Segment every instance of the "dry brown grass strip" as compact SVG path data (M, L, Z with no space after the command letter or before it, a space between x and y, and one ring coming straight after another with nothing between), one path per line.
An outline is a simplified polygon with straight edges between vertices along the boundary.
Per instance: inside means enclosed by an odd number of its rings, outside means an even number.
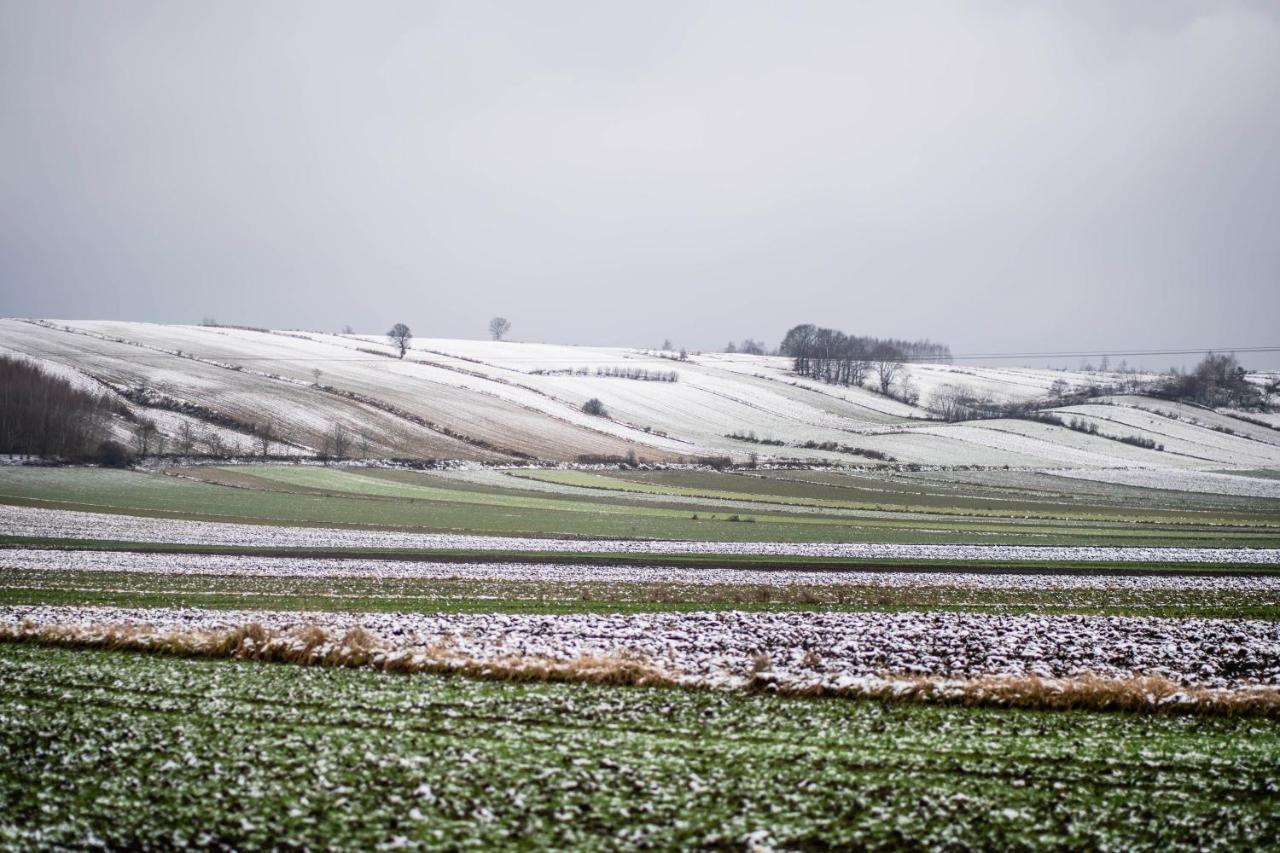
M0 642L25 642L66 647L143 652L195 658L223 658L340 667L367 667L390 672L453 673L485 678L641 686L678 686L678 679L630 654L585 655L562 659L532 656L508 655L486 660L472 658L443 643L416 647L396 647L358 626L337 636L314 624L275 632L256 623L220 630L193 629L163 632L147 624L41 624L26 619L20 624L0 624Z
M445 643L411 647L396 646L357 626L339 635L312 624L278 632L255 622L220 630L193 629L162 631L146 624L40 624L29 619L17 624L0 624L0 641L34 643L66 647L134 651L186 657L224 658L338 667L365 667L388 672L456 674L488 679L616 685L706 688L714 686L709 681L672 672L627 652L559 658L514 655L478 660ZM767 663L759 662L742 685L745 690L794 697L841 697L884 701L1045 710L1079 710L1157 714L1188 714L1280 718L1280 688L1213 689L1184 686L1160 676L1136 675L1119 679L1088 675L1065 678L993 675L962 679L933 676L871 676L842 684L792 679L767 671Z
M1189 714L1280 718L1280 689L1260 687L1217 689L1184 686L1158 675L1134 675L1123 678L1110 678L1088 674L1062 678L992 675L956 679L934 676L873 677L845 687L822 684L791 684L758 675L747 688L791 696L829 696L874 699L889 702L918 702L975 707L994 707L1060 711L1077 710L1155 714Z

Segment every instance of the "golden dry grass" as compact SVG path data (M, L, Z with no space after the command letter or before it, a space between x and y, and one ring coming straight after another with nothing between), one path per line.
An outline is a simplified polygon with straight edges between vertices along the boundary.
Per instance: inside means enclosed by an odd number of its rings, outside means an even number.
M367 667L388 672L455 674L494 679L638 686L708 687L712 684L661 667L626 650L565 658L513 655L476 659L449 645L397 646L357 626L339 634L312 624L278 632L255 622L220 630L193 629L161 631L147 624L84 624L38 623L29 619L17 624L0 624L0 641L28 642L68 647L134 651L187 657L224 658L338 667ZM992 675L965 679L930 676L875 676L843 684L789 679L771 672L767 655L759 655L749 663L750 675L742 686L749 691L796 697L834 697L1037 710L1119 711L1152 714L1194 714L1280 718L1280 688L1214 689L1184 686L1160 676L1136 675L1124 678L1106 678L1089 674L1067 678Z
M934 676L903 676L867 679L846 687L826 685L786 685L758 675L747 689L796 696L829 696L872 699L891 702L920 702L978 707L997 707L1059 711L1078 710L1156 714L1197 714L1223 716L1280 717L1280 690L1273 688L1214 689L1181 685L1159 675L1134 675L1123 678L1110 678L1089 674L1060 678L1047 678L1036 676L987 675L970 678L949 678Z

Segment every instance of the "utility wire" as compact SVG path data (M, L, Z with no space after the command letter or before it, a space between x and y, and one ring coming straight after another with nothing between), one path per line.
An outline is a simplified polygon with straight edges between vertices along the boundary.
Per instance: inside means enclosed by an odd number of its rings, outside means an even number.
M1068 351L1046 352L990 353L952 354L951 360L1006 359L1049 359L1158 356L1171 355L1198 355L1212 352L1237 354L1244 353L1263 353L1280 352L1280 346L1246 346L1242 347L1213 347L1180 349ZM936 359L908 357L903 361L930 361Z
M1008 359L1050 359L1187 355L1205 354L1211 352L1236 354L1280 352L1280 346L1267 347L1217 347L1159 350L1110 350L1086 351L952 354L949 360ZM158 352L151 354L111 354L97 353L117 360L136 361L180 358L192 360L231 362L295 362L368 363L374 358L401 361L397 356L368 355L361 357L295 356L266 356L203 354L184 350L182 354ZM509 363L566 364L581 364L585 359L503 358L477 364L477 366L492 366ZM905 356L897 360L907 362L944 363L948 358ZM635 361L629 358L607 360L591 359L590 364L622 364ZM451 359L468 364L476 364L467 357L444 355L434 357ZM424 359L405 357L405 363L422 363L435 353L424 353ZM656 357L662 360L677 363L675 359ZM707 355L726 354L715 352L703 352Z
M1217 346L1179 349L1147 349L1071 350L1029 352L1000 352L951 354L948 360L1022 359L1026 360L1183 355L1200 355L1212 352L1238 354L1280 352L1280 346ZM296 362L367 363L370 357L399 359L389 353L385 355L371 352L354 357L214 355L198 355L184 350L182 354L157 352L153 355L110 355L114 359L139 361L151 359L188 358L195 360L238 362ZM581 364L582 359L560 359L528 357L494 359L502 363ZM71 333L108 343L152 349L152 345L88 335L73 329ZM410 349L425 357L448 358L470 363L479 361L468 356ZM905 362L938 363L947 360L937 357L905 356L898 360ZM594 360L591 364L621 364L634 360L625 357L611 360ZM372 346L389 346L380 342L361 339L346 339ZM333 342L305 338L307 342L343 347ZM656 351L643 348L633 348L642 355ZM483 366L500 366L493 363L480 361ZM69 331L55 326L49 326L54 331ZM702 351L708 354L726 354L707 351ZM597 346L584 349L602 349ZM574 345L552 345L567 347Z

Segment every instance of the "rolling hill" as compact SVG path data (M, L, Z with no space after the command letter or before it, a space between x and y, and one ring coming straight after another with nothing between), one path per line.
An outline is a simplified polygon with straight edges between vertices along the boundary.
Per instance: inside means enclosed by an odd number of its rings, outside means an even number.
M926 409L941 387L962 386L1001 401L1045 400L1057 379L1074 388L1110 383L1107 374L914 363L908 370L920 402L913 406L860 387L837 387L794 375L788 359L734 354L688 355L636 349L416 338L402 360L382 336L122 322L0 319L0 353L23 356L78 384L117 395L135 416L153 419L171 449L183 429L200 442L215 434L227 452L252 453L254 429L270 421L276 455L315 456L331 448L335 428L344 433L349 457L445 459L491 463L564 462L627 457L665 463L720 457L865 465L881 463L1067 470L1119 482L1177 482L1211 491L1248 487L1272 490L1279 481L1249 475L1280 470L1280 430L1258 419L1129 394L1096 397L1047 412L1097 434L1042 421L1004 418L945 424ZM609 417L586 415L582 404L593 397L603 402ZM132 425L122 418L115 429L125 439Z

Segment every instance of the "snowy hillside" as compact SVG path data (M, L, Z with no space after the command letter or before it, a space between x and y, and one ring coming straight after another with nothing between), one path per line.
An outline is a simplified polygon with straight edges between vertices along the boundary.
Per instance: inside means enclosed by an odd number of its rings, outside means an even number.
M73 382L123 396L133 413L154 420L171 450L183 432L199 446L210 437L227 452L252 453L255 430L270 422L274 454L312 455L332 450L335 431L342 433L347 455L359 458L436 458L493 462L531 460L562 462L629 455L660 463L727 455L736 461L793 459L867 465L881 463L1071 469L1082 474L1135 468L1182 481L1195 472L1280 470L1280 433L1266 417L1205 410L1132 395L1102 397L1049 411L1077 428L1018 418L945 424L926 409L941 388L958 386L998 401L1047 400L1054 386L1072 388L1108 382L1105 375L1045 370L919 364L906 370L920 403L912 406L866 388L833 386L792 374L788 359L728 354L689 355L632 349L416 338L402 360L384 337L115 322L0 320L0 352L26 356ZM582 404L593 397L604 403L608 417L584 414Z

